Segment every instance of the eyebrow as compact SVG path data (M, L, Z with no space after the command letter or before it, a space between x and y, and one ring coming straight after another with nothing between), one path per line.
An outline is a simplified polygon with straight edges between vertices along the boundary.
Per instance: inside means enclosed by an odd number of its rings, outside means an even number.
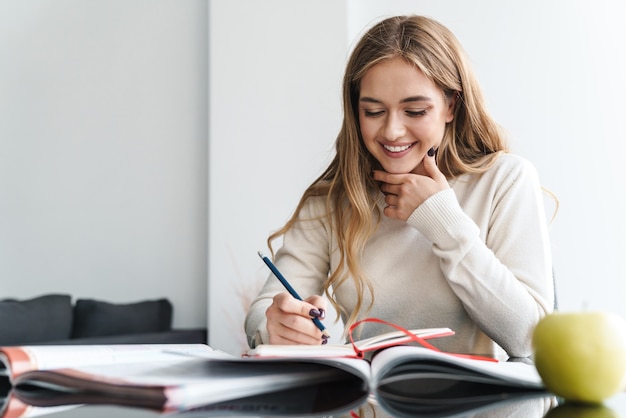
M431 102L432 100L430 97L421 95L417 95L419 96L413 96L405 98L400 101L400 103L404 103L425 102ZM358 100L361 102L370 103L374 103L378 104L383 102L381 100L370 97L362 97Z

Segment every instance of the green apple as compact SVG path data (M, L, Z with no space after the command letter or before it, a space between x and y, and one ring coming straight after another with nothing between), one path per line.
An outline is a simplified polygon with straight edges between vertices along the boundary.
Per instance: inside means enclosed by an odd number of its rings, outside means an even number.
M560 312L549 314L538 323L533 333L532 340L534 362L546 388L553 393L569 401L594 404L598 404L615 394L626 386L626 321L621 317L612 313L584 311L585 312Z

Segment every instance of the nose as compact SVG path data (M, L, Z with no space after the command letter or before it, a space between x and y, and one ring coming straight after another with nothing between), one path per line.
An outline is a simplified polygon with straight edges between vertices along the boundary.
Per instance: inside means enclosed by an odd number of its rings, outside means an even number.
M404 137L406 133L406 129L402 120L402 118L392 113L387 116L383 130L383 136L385 140L390 141L394 141Z

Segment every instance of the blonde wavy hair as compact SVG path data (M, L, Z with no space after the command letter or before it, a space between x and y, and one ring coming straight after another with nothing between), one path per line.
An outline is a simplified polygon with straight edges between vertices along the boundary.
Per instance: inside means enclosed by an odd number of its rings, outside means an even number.
M482 173L492 165L500 151L508 151L503 134L488 113L478 84L470 68L465 52L456 38L446 27L427 17L412 15L387 18L372 26L356 44L348 60L343 80L343 122L335 144L335 155L329 166L305 191L293 215L282 228L268 237L268 245L273 255L272 242L287 232L299 220L300 212L309 197L326 197L326 218L338 240L339 268L330 272L323 286L326 295L336 310L347 316L346 329L354 322L363 308L365 290L371 294L371 304L365 309L369 310L375 301L371 283L361 269L361 256L366 243L378 226L382 215L375 202L380 191L371 174L377 162L364 146L359 127L358 108L361 80L370 68L384 60L399 57L412 64L441 88L448 100L456 96L453 121L448 124L436 156L439 169L450 179L465 173ZM336 301L333 294L346 280L352 280L359 295L354 312L345 312Z

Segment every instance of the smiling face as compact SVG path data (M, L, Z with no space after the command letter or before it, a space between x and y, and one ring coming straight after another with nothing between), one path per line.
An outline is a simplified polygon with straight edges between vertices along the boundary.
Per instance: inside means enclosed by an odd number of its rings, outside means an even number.
M364 143L367 149L387 172L397 174L413 172L423 174L422 161L428 150L432 147L437 148L442 140L446 123L453 121L454 99L447 100L442 89L415 67L400 58L393 58L377 64L367 71L360 84L359 110L359 123Z

